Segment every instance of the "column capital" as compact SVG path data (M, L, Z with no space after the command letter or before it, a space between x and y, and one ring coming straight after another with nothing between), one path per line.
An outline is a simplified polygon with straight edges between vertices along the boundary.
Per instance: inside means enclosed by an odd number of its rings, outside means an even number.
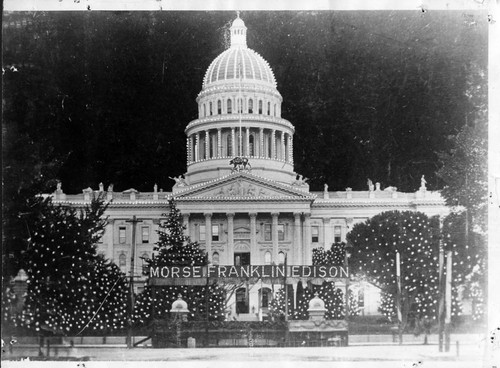
M294 217L297 218L301 218L299 217L303 214L300 212L293 212Z
M205 212L204 215L207 219L207 217L212 217L212 214L214 213L210 212Z
M257 212L249 212L249 216L252 218L256 218L258 214Z
M311 213L309 212L305 212L307 213L303 213L305 219L310 219L311 215Z
M331 221L331 217L323 217L323 222L326 223L330 222Z
M235 214L234 212L227 212L226 215L229 219L229 217L232 218L236 215Z
M274 217L278 217L280 213L281 212L271 212L271 216Z
M190 217L190 213L182 213L182 216L186 218L189 218Z

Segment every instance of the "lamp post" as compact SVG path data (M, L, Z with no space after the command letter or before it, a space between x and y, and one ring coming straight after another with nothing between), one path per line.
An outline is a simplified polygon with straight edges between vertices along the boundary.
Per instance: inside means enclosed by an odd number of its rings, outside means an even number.
M138 220L135 214L132 219L125 221L132 223L132 240L131 251L130 274L130 296L129 303L130 301L129 310L130 310L129 315L128 321L127 342L127 348L133 348L134 345L132 341L132 325L134 305L134 288L135 262L136 240L136 224L142 222L142 220Z
M179 348L181 345L181 332L182 334L181 328L182 322L187 321L187 316L189 312L187 304L182 298L180 293L177 300L172 303L172 307L170 311L173 317L172 318L176 325L176 342Z

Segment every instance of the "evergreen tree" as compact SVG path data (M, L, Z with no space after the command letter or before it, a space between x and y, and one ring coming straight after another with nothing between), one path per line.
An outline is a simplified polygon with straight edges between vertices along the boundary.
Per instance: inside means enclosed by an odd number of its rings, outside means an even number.
M215 283L206 286L197 286L181 285L157 287L146 286L143 292L137 297L134 309L134 320L137 325L147 324L153 319L163 319L168 317L173 302L181 295L188 305L190 312L189 317L194 320L224 320L225 297L223 288ZM152 267L174 266L204 266L208 264L208 259L205 251L201 249L197 242L191 242L189 237L184 235L184 229L182 216L172 197L169 201L169 214L163 214L158 233L160 238L154 249L156 253L152 259L147 260L148 265Z
M345 315L344 303L343 296L343 292L339 288L335 288L335 284L333 282L329 282L325 281L317 290L319 298L323 300L325 304L326 312L325 317L327 320L336 319L343 319Z
M307 311L309 307L309 302L314 296L311 291L308 287L303 287L302 281L299 281L297 285L296 300L296 307L294 311L293 318L297 320L308 320L308 313Z
M361 310L359 303L358 297L356 291L351 288L348 291L349 314L349 317L354 317L359 315Z
M344 264L345 260L345 249L346 245L344 241L340 243L334 243L328 251L323 248L317 248L313 249L313 265L340 265Z
M403 325L407 324L409 317L415 319L426 318L435 319L437 315L438 283L438 241L439 227L437 219L429 219L425 214L418 212L410 212L388 211L375 216L364 223L356 224L353 229L348 235L348 240L353 246L350 260L351 270L355 275L363 276L383 289L383 296L381 310L387 316L392 319L394 303L397 294L396 271L396 251L400 254L401 301Z
M270 304L269 313L272 318L276 320L280 320L284 319L286 314L285 307L285 300L286 296L285 287L281 287L275 294ZM293 300L291 297L290 291L289 289L288 300L288 316L294 316L293 304Z
M459 316L461 312L457 298L459 288L463 290L462 296L466 298L472 299L473 308L472 313L475 320L481 319L484 312L484 298L486 286L485 268L486 262L486 246L485 237L481 234L469 229L467 225L467 211L460 212L452 212L443 221L442 235L444 250L452 252L452 285L453 287L452 316Z
M388 318L388 320L392 322L396 321L397 315L396 303L395 298L393 294L382 290L381 295L381 300L380 305L378 309L381 314Z
M25 267L28 277L27 295L22 316L22 325L40 333L69 334L78 333L86 329L90 330L123 329L126 323L127 287L124 276L115 264L96 254L96 244L104 232L107 220L102 217L107 207L101 198L94 198L91 203L79 211L74 208L52 204L51 198L41 199L40 197L32 199L33 216L30 226L31 233L30 246L26 254Z

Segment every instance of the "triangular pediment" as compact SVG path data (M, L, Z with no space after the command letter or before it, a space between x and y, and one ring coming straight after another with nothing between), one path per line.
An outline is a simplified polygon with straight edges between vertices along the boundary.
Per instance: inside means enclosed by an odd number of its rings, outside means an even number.
M236 173L204 183L197 184L176 193L175 198L179 200L200 200L204 199L211 200L261 200L284 199L313 199L316 197L307 191L296 189L293 186L280 183L254 175L250 173Z

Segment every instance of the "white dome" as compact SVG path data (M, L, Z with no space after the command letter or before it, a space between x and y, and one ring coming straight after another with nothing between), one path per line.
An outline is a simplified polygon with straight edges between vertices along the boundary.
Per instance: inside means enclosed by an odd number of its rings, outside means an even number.
M207 88L213 83L221 82L225 83L230 82L236 83L243 82L253 82L264 83L276 89L276 81L274 75L270 66L258 53L251 49L240 47L232 47L219 55L210 65L205 75L203 83L203 88Z

